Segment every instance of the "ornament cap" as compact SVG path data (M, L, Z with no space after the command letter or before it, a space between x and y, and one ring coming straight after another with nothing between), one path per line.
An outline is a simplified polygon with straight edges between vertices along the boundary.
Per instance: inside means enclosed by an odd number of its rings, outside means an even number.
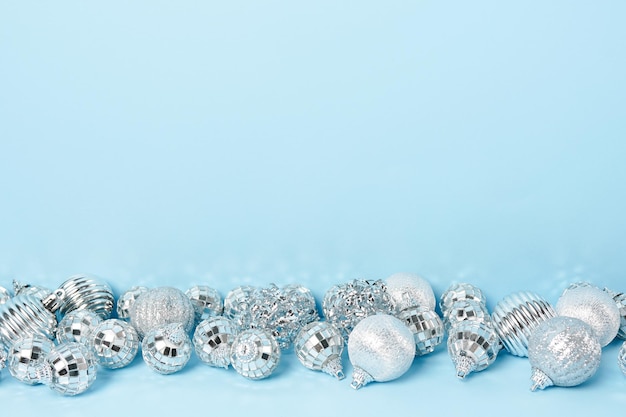
M57 289L52 293L42 300L44 307L49 311L53 313L57 311L61 306L64 301L65 297L65 291L62 289Z
M228 369L231 363L230 358L230 345L220 345L210 353L210 357L213 365L217 367L222 367L220 368Z
M335 355L331 357L326 361L322 367L322 371L330 375L335 376L339 380L345 379L345 375L343 371L343 366L340 357Z
M180 345L186 340L187 336L184 329L184 325L181 323L175 323L168 327L165 331L165 335L168 340L174 344Z
M463 379L472 372L476 369L476 361L471 357L466 355L465 352L461 352L455 359L455 365L457 376L458 378Z
M356 390L361 388L374 380L372 376L360 367L355 366L353 371L352 378L351 387Z
M32 380L50 386L52 383L54 370L48 363L44 361L44 362L37 365L33 371Z
M530 388L531 391L535 391L538 389L544 389L547 387L554 385L552 380L544 372L537 368L533 367L531 377L532 384Z

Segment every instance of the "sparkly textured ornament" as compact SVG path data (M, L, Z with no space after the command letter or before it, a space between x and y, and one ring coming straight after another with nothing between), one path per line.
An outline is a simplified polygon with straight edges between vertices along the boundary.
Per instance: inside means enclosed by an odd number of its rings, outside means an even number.
M385 283L381 280L372 281L370 280L355 280L350 282L333 286L326 291L323 302L323 312L327 321L334 325L341 331L345 342L352 330L361 320L367 317L378 313L385 314L390 314L394 311L390 295L387 292Z
M490 366L496 359L500 348L500 342L497 334L495 330L490 324L480 321L469 320L457 323L449 332L447 343L448 353L455 367L457 377L462 379L472 372L478 372L483 370Z
M616 304L618 308L620 315L620 326L617 335L618 338L625 340L626 338L626 293L617 293L607 288L604 288L604 291L608 293L612 297Z
M19 339L37 333L41 333L51 339L53 338L57 323L55 315L45 308L41 300L33 295L17 295L0 306L0 343L10 346Z
M97 314L90 310L82 309L68 312L59 323L56 332L56 338L59 343L76 342L86 344L90 343L90 336L96 326L102 322L102 318Z
M249 379L257 380L269 377L274 371L280 362L281 355L281 351L277 341L267 330L261 329L248 329L238 334L232 344L230 360L233 367L239 374Z
M223 315L228 318L234 321L239 328L247 328L247 324L243 323L244 316L249 308L249 298L251 294L256 288L252 286L238 286L229 291L224 300L224 304Z
M618 353L618 364L623 374L626 376L626 342L622 343L621 347Z
M0 286L0 304L4 304L5 303L11 298L11 294L9 292L6 288Z
M41 382L38 371L44 362L46 357L53 348L55 344L48 338L40 334L35 334L23 338L14 343L9 352L8 357L8 367L12 376L24 383L33 385Z
M592 285L588 285L566 289L559 298L556 304L555 309L558 315L577 318L587 323L594 331L602 347L608 345L616 336L620 327L620 312L613 298L607 293L599 288Z
M15 280L13 280L13 287L15 295L33 295L42 300L51 294L53 291L46 287L39 286L37 285L25 284Z
M440 298L440 307L441 311L445 316L445 312L450 309L453 303L459 300L474 300L481 304L486 306L486 298L482 291L477 287L469 283L454 283L447 288L442 294Z
M416 346L415 356L421 356L433 352L436 346L440 345L443 341L445 331L443 321L435 311L422 307L416 307L403 310L395 316L406 324L413 335Z
M511 354L522 357L526 357L528 353L528 339L533 330L542 322L557 315L550 303L534 292L520 291L508 295L498 302L493 311L492 316L492 321L503 345Z
M192 342L196 353L199 359L204 363L211 366L227 368L230 364L230 352L231 346L238 332L237 328L231 320L222 316L216 316L207 318L199 323L194 332Z
M566 387L579 385L594 375L599 367L601 358L601 346L591 326L577 318L562 316L556 316L539 324L531 334L528 346L528 356L532 372L531 377L532 383L531 390L542 389L552 385Z
M103 319L108 319L112 312L114 304L114 297L110 286L105 282L99 278L88 274L77 274L66 280L60 287L43 300L45 306L51 311L58 311L61 316L65 315L71 311L81 309L87 309L93 311Z
M180 323L172 323L154 328L145 334L141 345L143 358L146 364L153 370L162 374L171 374L182 370L188 362L191 356L192 348L192 344L184 325Z
M459 299L451 304L447 310L445 310L443 317L444 328L449 331L457 324L463 321L479 321L489 323L491 322L491 318L486 306L474 299Z
M203 285L197 285L188 289L185 293L188 296L192 303L195 311L195 319L197 323L210 317L221 315L223 311L223 305L221 297L216 289Z
M412 332L400 319L388 314L375 314L362 319L354 328L350 334L348 342L348 355L353 368L351 387L358 389L373 381L384 382L396 379L408 371L414 359L416 346Z
M97 372L97 364L90 349L86 346L82 344L74 342L69 342L53 347L46 357L44 362L37 371L41 382L47 385L55 391L61 394L71 396L85 392L92 385L96 378Z
M128 290L121 294L117 301L117 308L116 306L117 317L120 319L130 321L130 309L138 297L145 292L147 292L148 288L144 286L133 286Z
M183 292L176 288L170 287L157 287L149 290L141 294L132 305L130 309L130 321L137 331L141 338L152 329L164 326L173 323L182 323L185 333L190 333L193 328L195 319L195 314L193 306L190 300Z
M102 322L96 326L91 335L91 345L96 359L101 366L111 369L116 369L124 367L131 363L137 354L139 347L139 337L135 329L127 322L120 319L109 319Z
M396 273L385 279L386 290L390 297L395 309L399 312L408 308L421 307L434 311L436 307L436 299L432 288L429 282L419 275L412 273Z
M4 345L5 344L0 343L0 371L6 366L6 362L8 354L7 349Z
M343 368L341 357L344 346L344 341L340 331L331 324L324 321L316 321L308 324L301 329L294 341L294 350L298 359L302 365L309 369L324 372L335 377L340 380L344 378Z

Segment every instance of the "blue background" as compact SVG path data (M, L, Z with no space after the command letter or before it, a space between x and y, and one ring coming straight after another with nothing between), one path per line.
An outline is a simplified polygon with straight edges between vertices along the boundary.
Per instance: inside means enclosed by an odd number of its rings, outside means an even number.
M381 279L401 270L420 273L431 282L437 296L453 281L473 282L487 294L490 307L509 292L532 289L554 303L567 283L584 280L625 292L624 275L626 116L626 3L619 1L447 1L321 1L310 3L278 1L251 2L149 1L95 3L3 1L0 13L0 285L10 287L13 279L54 288L74 273L89 271L106 279L118 295L133 285L189 287L199 283L217 288L224 297L233 286L300 283L310 288L319 302L330 285L358 278ZM4 410L74 415L86 409L93 415L111 415L112 410L168 412L202 410L224 414L243 410L260 414L417 413L449 411L536 415L574 412L592 403L596 411L614 412L626 404L626 380L616 365L618 341L605 348L600 372L582 387L530 393L528 361L502 353L492 368L458 382L444 347L418 360L402 379L353 391L348 378L341 382L301 367L292 352L286 352L277 373L265 381L248 381L231 371L208 368L193 360L184 372L166 377L152 373L139 358L127 369L100 372L92 390L76 398L61 398L45 387L24 386L2 371L0 398Z

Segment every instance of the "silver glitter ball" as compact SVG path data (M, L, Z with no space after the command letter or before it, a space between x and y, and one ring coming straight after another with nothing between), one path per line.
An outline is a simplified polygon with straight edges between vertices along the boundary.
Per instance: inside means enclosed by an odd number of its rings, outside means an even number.
M0 343L10 346L19 339L33 334L40 333L51 339L53 338L57 323L56 316L51 312L44 308L42 301L37 297L30 295L17 295L0 306Z
M397 312L401 311L408 308L423 307L429 310L435 310L436 306L436 299L432 288L429 282L418 274L410 273L395 273L385 279L386 289Z
M269 377L279 365L281 356L281 351L277 341L267 330L261 329L249 329L243 331L237 335L231 347L230 362L237 373L248 379L255 380L263 379Z
M344 341L340 331L331 324L324 321L314 321L304 326L300 331L294 341L294 350L298 359L302 365L309 369L317 371L321 371L333 376L340 380L344 378L343 366L341 358L344 346Z
M602 347L608 345L616 336L620 327L620 312L614 300L609 294L597 287L590 285L588 286L581 286L571 289L566 289L559 298L556 304L555 308L557 315L577 318L587 323L594 331Z
M444 311L443 320L444 326L446 330L449 330L462 321L479 321L487 323L491 323L491 317L485 305L474 299L459 299L451 304L448 309Z
M161 374L171 374L182 370L188 362L191 356L192 348L192 344L184 325L180 323L171 323L153 329L146 333L141 345L143 358L148 367Z
M519 291L508 295L498 302L493 311L492 316L492 321L503 345L507 351L516 356L526 357L528 353L528 340L533 330L542 322L557 315L551 304L539 295L533 292L523 291Z
M415 356L421 356L433 352L435 348L443 342L445 331L443 321L435 311L422 307L416 307L403 310L395 316L405 323L413 335L416 346Z
M406 373L411 366L415 355L416 346L412 332L400 319L388 314L375 314L362 319L354 328L350 334L347 347L349 359L353 367L351 388L358 389L373 381L384 382L396 379Z
M127 322L120 319L109 319L103 321L97 325L91 334L91 345L96 359L101 366L111 369L116 369L124 367L128 365L134 360L139 348L139 337L135 329Z
M38 371L45 362L45 358L54 347L54 343L48 338L40 334L34 334L21 339L14 343L10 349L8 355L8 367L12 376L21 382L32 385L41 383L41 378Z
M195 314L193 306L190 300L183 292L176 288L170 287L157 287L149 290L141 294L132 305L130 311L130 321L137 331L141 339L151 330L160 327L173 323L182 323L185 333L190 333L193 328L195 321Z
M210 317L222 315L223 309L223 304L221 296L217 290L208 286L202 285L195 285L184 292L189 298L194 306L195 314L195 319L197 323Z
M54 346L46 357L45 362L40 369L39 373L42 382L58 393L69 396L80 394L87 390L95 381L97 374L97 363L90 349L86 346L82 344L74 342L70 342Z
M85 274L79 274L72 276L62 283L60 287L47 297L43 301L46 308L53 312L57 311L62 316L74 310L85 309L93 311L103 319L108 319L111 315L115 300L110 286L103 280L93 275Z
M484 370L490 366L496 359L501 347L498 336L494 328L488 323L480 321L469 321L460 322L449 331L447 343L448 354L455 367L457 377L463 379L473 372L479 372Z
M531 390L542 389L552 385L566 387L575 386L584 382L594 375L599 368L601 357L601 346L591 326L577 318L562 316L556 316L539 324L531 334L528 347L528 356L531 367Z
M9 291L5 288L0 286L0 304L3 304L7 302L11 297L11 295Z
M618 353L618 364L623 374L626 376L626 342L622 343L621 347Z
M53 291L46 287L39 286L37 285L25 284L15 280L13 280L13 287L15 295L32 295L42 300L51 294Z
M230 352L231 346L235 338L238 333L238 329L230 319L222 316L216 316L207 318L199 323L194 332L192 341L197 357L204 363L210 366L228 368L230 364Z
M90 336L96 326L102 322L102 318L97 314L90 310L83 309L81 310L75 310L68 313L62 318L57 327L56 338L59 343L74 342L85 344L90 344Z
M117 318L128 321L130 320L130 309L138 297L143 293L148 291L148 288L144 286L134 286L129 289L120 295L117 301L117 305L116 310L117 314Z
M461 282L452 284L443 292L440 298L440 308L443 315L445 315L446 311L452 306L452 304L459 300L474 300L481 304L486 306L487 302L486 298L481 289L470 283Z
M242 322L250 306L249 299L252 293L256 288L252 286L238 286L229 291L224 299L224 304L223 315L228 318L234 321L237 326L241 329L247 328L247 323Z

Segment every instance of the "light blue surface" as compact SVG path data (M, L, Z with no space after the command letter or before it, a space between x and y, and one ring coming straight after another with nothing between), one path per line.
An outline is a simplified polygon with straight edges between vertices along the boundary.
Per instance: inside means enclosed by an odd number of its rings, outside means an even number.
M105 278L118 294L134 285L187 287L205 283L225 294L236 285L298 282L311 288L319 301L329 286L356 278L384 278L398 271L419 272L432 283L437 297L452 281L469 281L483 288L491 307L510 291L535 290L554 303L565 286L580 279L625 292L626 80L626 3L619 1L442 2L438 1L258 2L30 2L4 1L0 8L0 285L8 287L14 279L54 288L75 272L90 272ZM45 387L24 386L2 371L0 397L2 411L72 415L112 415L109 409L230 413L246 410L257 415L407 414L468 413L541 415L572 414L592 405L595 413L613 413L626 406L626 380L616 365L617 341L604 349L601 371L582 387L530 393L528 361L503 353L490 369L458 382L444 348L416 362L402 379L353 391L347 379L340 382L301 367L292 352L285 354L276 375L264 381L247 381L231 371L206 368L194 360L184 372L166 377L152 372L138 359L127 369L100 372L92 391L75 398L61 398Z

